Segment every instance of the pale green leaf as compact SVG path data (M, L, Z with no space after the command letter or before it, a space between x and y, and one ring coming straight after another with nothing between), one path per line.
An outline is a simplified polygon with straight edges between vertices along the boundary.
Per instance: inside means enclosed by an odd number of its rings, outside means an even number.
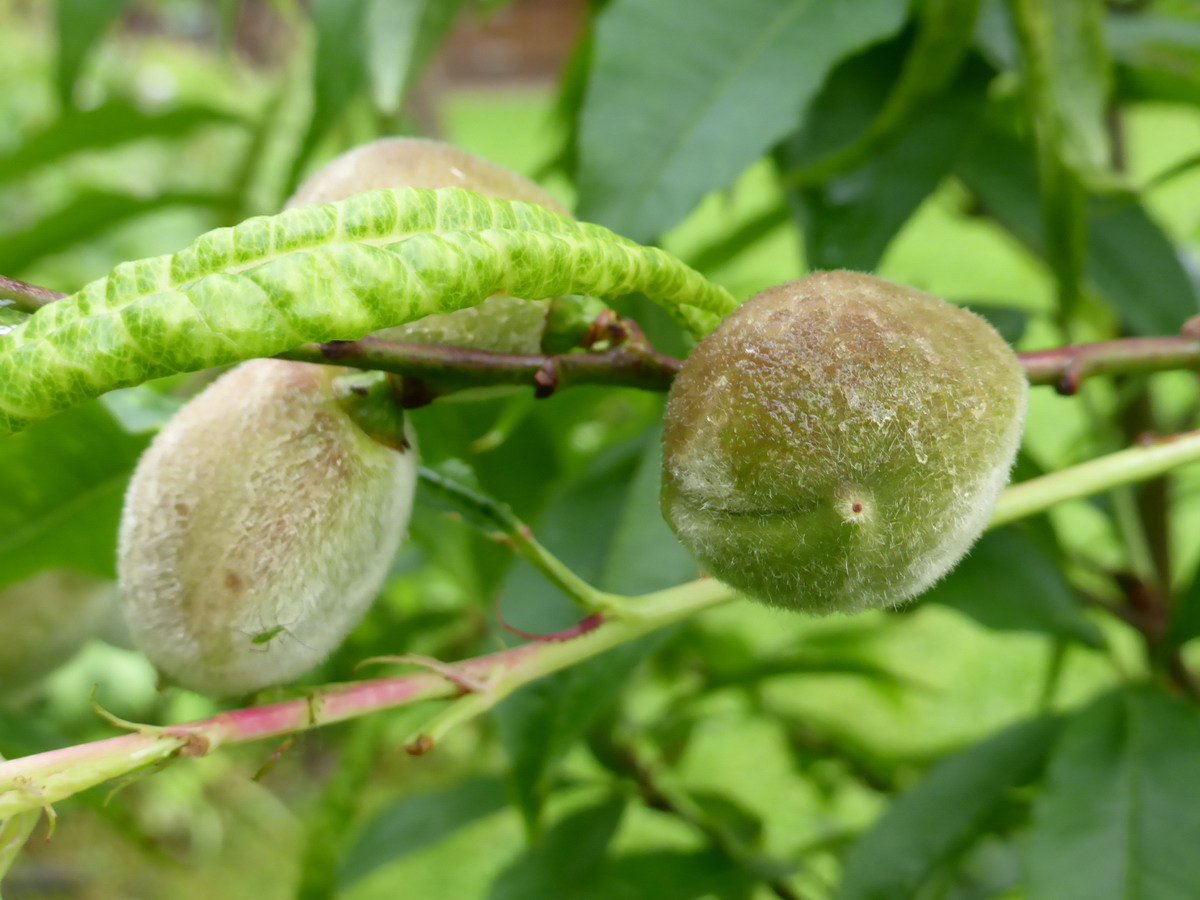
M0 157L0 184L26 177L32 172L57 164L63 159L73 154L107 148L146 138L164 139L182 137L202 128L221 125L244 125L243 120L228 112L209 106L193 104L160 111L146 111L124 99L116 99L88 111L69 111L38 132L28 135L9 153Z
M379 110L390 115L398 112L415 81L447 34L465 0L370 0L366 15L366 63L373 101Z

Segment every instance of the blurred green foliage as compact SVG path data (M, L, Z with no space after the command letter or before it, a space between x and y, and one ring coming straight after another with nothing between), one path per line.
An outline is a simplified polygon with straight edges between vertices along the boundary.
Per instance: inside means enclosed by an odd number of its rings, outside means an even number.
M202 231L278 209L298 179L340 151L382 134L428 132L543 180L583 216L671 250L741 297L818 267L864 268L985 311L1021 349L1176 331L1196 312L1200 195L1200 16L1189 0L922 0L812 0L612 0L580 6L583 29L560 82L495 88L455 81L434 61L455 24L537 12L537 4L411 0L2 0L0 21L0 273L70 292L122 261L176 250ZM413 708L301 736L256 780L274 747L247 746L171 767L109 796L100 788L62 805L54 840L33 839L4 884L5 897L72 898L662 898L1181 899L1200 895L1194 851L1200 724L1188 665L1200 627L1200 476L1187 472L1082 502L987 536L959 569L912 606L848 619L810 620L743 603L721 609L529 686L419 760L403 754L403 739L429 711ZM439 401L413 415L425 464L464 473L531 523L546 545L601 588L636 593L682 582L696 573L657 514L658 396L581 387L536 403L524 395ZM54 566L109 576L121 489L147 436L207 380L199 375L114 394L0 443L0 588ZM458 660L511 642L493 612L526 631L550 632L573 624L577 610L507 551L434 504L421 504L385 592L371 615L306 685L348 679L363 657L410 652ZM0 754L13 757L111 734L88 704L91 684L106 707L139 722L174 722L218 712L218 703L177 689L156 691L154 672L125 642L116 616L105 634L39 688L0 705ZM1019 479L1058 469L1153 434L1196 428L1200 404L1194 373L1089 380L1078 398L1034 388ZM618 300L665 352L687 353L677 329L638 298Z

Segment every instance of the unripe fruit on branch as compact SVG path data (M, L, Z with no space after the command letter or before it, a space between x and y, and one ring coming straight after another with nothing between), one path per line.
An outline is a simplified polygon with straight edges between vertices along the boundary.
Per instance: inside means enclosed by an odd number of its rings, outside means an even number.
M917 595L953 567L984 529L1014 460L1023 425L1027 389L1023 371L1013 351L984 319L922 292L864 274L834 270L770 289L750 299L698 345L674 381L667 408L664 441L663 510L674 531L716 577L768 604L817 614L896 604Z
M408 522L415 485L415 451L385 447L360 429L338 397L338 381L351 376L339 368L262 359L248 362L225 374L189 403L165 426L140 461L127 494L120 531L119 572L127 616L135 641L160 670L183 685L212 695L233 695L292 680L323 660L358 622L381 587Z
M405 187L436 189L446 187L459 187L497 198L536 203L563 215L571 215L554 197L530 179L486 159L441 142L422 138L392 137L377 140L352 149L335 158L307 179L286 203L287 208L340 201L354 194L372 190Z
M110 581L63 569L45 570L0 590L0 697L8 697L36 682L70 659L87 640L101 632L115 603L115 585Z
M405 187L428 188L459 187L501 199L536 203L563 215L571 215L553 196L534 182L513 171L444 143L420 138L385 138L357 147L335 158L303 183L287 203L288 207L334 202L368 190ZM451 345L496 352L534 354L541 352L549 301L525 301L498 294L473 307L449 313L433 315L377 333L379 337L400 342Z

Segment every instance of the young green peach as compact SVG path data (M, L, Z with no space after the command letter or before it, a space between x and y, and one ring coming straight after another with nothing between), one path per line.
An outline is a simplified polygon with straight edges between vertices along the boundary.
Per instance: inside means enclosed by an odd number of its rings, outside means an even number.
M127 494L121 526L118 567L127 618L134 640L160 670L184 686L213 695L236 695L292 680L323 660L362 617L383 583L408 521L416 480L415 452L400 439L395 450L368 436L336 393L344 369L260 358L243 364L221 377L190 402L168 423L140 460Z
M746 302L695 348L673 385L665 417L663 514L680 538L715 576L767 604L815 613L844 612L897 604L922 592L954 566L984 529L1015 458L1024 420L1026 384L1017 356L983 318L916 290L858 272L822 272L765 291Z

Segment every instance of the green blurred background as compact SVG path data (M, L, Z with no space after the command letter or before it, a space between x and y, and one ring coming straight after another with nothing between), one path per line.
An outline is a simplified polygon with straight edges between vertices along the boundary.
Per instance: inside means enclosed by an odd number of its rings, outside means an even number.
M3 887L6 898L402 898L571 897L560 885L592 883L595 897L776 897L689 818L655 807L627 760L638 753L769 866L783 864L797 897L834 897L846 850L936 760L1045 709L1068 709L1149 672L1136 631L1084 602L1117 597L1113 576L1131 565L1116 513L1103 503L1076 501L1053 511L1054 550L1044 550L1023 530L1001 532L927 600L898 611L816 621L741 603L703 615L624 658L528 688L421 759L403 753L404 738L427 710L408 710L303 735L257 780L274 746L239 746L135 781L110 798L103 787L62 805L52 841L41 826ZM592 13L585 5L559 1L465 4L418 61L403 105L382 110L364 89L314 102L317 32L305 7L290 0L146 0L61 3L0 1L0 272L69 293L123 261L173 251L208 229L279 210L295 176L380 133L428 133L539 179L570 205L576 195L570 166L557 164L574 133L570 93L558 85ZM660 397L584 387L535 404L525 396L438 403L414 415L426 462L459 466L530 520L546 544L600 584L616 587L641 558L668 584L691 576L691 566L656 517L656 434ZM461 522L423 505L379 607L309 684L348 678L355 661L376 653L418 652L454 659L514 641L494 624L494 601L516 627L547 633L574 620L569 604ZM1121 328L1104 297L1064 321L1051 271L967 167L945 174L885 248L877 274L992 312L1021 350L1116 336ZM117 624L36 689L12 698L0 713L0 752L9 757L111 734L88 704L92 684L103 707L134 721L170 722L213 714L220 705L177 688L159 693L149 663L121 644ZM660 236L662 244L741 297L807 272L805 241L794 219L770 216L783 199L773 160L762 159ZM1200 236L1200 166L1153 185L1155 177L1200 153L1200 112L1193 98L1131 89L1120 101L1122 176L1174 248L1190 262ZM1112 425L1133 386L1091 384L1082 399L1033 390L1023 471L1060 469L1121 445ZM928 877L917 897L1025 897L1020 856L1032 797L1019 794ZM107 400L105 424L139 436L91 493L29 525L50 542L67 519L110 544L115 501L137 445L199 380L182 378L161 387L162 410ZM1181 471L1170 482L1171 585L1188 595L1200 557L1199 473ZM1195 426L1200 395L1190 372L1138 380L1163 431ZM1200 25L1181 5L1151 4L1154 20L1187 49L1162 68L1199 83ZM666 324L633 299L626 304L666 351L686 351ZM1130 13L1109 36L1117 51L1153 29ZM993 76L989 95L1001 111L1015 108L1013 71ZM21 554L30 534L0 534L0 566ZM730 236L759 223L757 237L713 258ZM1139 255L1134 237L1119 236L1114 253ZM314 132L321 103L337 102L326 126ZM76 69L64 74L64 55L83 42ZM1134 292L1160 274L1135 270ZM1003 8L985 3L981 28Z

